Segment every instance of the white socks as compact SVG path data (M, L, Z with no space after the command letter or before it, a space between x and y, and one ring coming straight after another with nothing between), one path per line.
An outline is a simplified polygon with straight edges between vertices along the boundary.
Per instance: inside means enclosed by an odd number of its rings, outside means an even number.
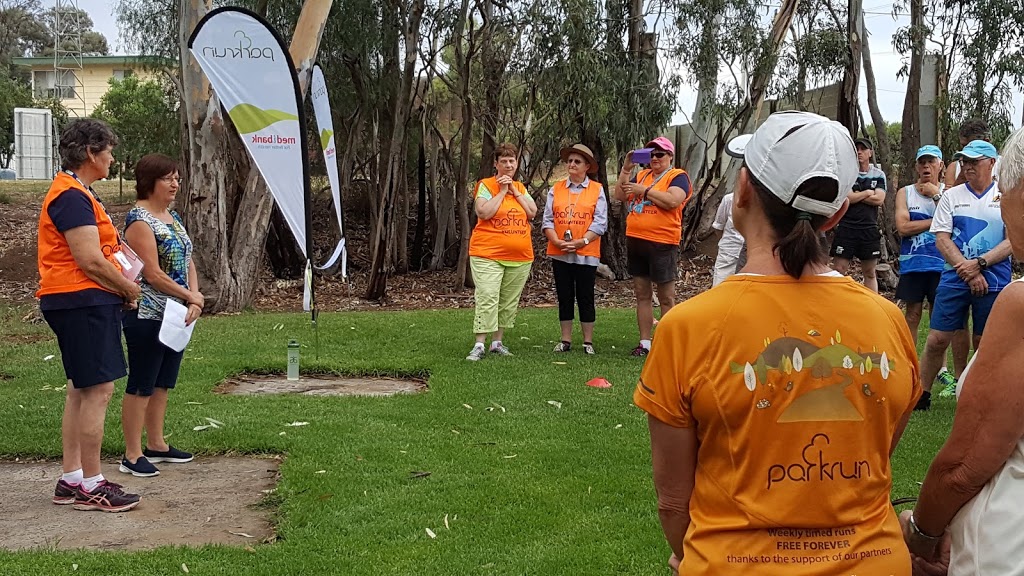
M84 479L82 469L78 469L72 472L62 473L62 479L67 483L73 485L77 485L82 483Z
M88 492L92 492L100 483L104 481L104 476L101 474L95 476L83 479L81 483L84 490Z
M492 351L497 349L501 347L503 341L499 340L495 340L491 342L490 349Z
M640 345L645 349L649 351L651 347L651 340L640 340Z

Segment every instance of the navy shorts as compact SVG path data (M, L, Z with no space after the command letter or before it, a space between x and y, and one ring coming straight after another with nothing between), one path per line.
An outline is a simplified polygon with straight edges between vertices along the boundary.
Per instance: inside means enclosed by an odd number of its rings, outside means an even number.
M676 244L665 244L628 236L626 240L627 252L627 269L631 276L649 279L656 284L662 284L675 281L677 274L677 260L680 247Z
M862 261L876 260L880 258L881 242L881 236L878 228L864 229L851 229L837 226L831 249L830 255L839 258L850 260L856 258Z
M896 298L906 303L921 303L927 300L934 309L936 292L942 272L908 272L900 275L895 294Z
M992 308L999 292L990 292L983 296L973 296L969 290L959 289L940 288L937 292L935 302L931 314L930 329L949 332L966 328L969 311L973 322L973 334L980 336L983 332Z
M105 304L92 306L42 311L44 318L57 337L66 378L71 381L73 388L80 389L114 381L125 376L127 372L121 342L122 304Z
M174 389L184 352L176 352L159 341L160 320L139 319L136 309L124 313L123 328L128 351L129 371L126 394L145 397L151 396L156 388Z

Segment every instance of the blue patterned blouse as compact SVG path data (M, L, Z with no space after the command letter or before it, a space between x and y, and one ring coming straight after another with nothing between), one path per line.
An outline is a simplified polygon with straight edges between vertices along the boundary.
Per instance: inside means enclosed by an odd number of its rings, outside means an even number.
M182 287L188 289L188 271L193 249L192 243L178 214L172 210L173 224L163 223L144 208L136 206L126 216L125 229L136 221L142 221L149 225L155 236L160 267L169 277ZM140 277L141 295L139 302L138 315L139 319L162 320L166 302L169 296L159 291ZM181 299L173 298L178 302L184 304Z

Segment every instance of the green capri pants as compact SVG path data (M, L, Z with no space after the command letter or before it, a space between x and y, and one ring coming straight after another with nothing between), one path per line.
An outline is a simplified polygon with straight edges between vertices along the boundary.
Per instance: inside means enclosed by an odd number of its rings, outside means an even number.
M473 331L476 335L495 332L499 328L513 328L517 309L523 289L530 273L532 262L527 262L520 265L506 265L492 259L470 256L470 266L475 285L475 302L476 308Z

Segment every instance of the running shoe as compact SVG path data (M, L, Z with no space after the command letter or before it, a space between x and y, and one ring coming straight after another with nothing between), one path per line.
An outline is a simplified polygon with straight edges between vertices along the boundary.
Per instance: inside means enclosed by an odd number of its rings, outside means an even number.
M74 504L76 492L79 485L66 482L63 478L60 478L56 485L54 496L52 502L57 505L69 505Z
M473 348L469 354L466 358L466 360L471 361L478 361L484 358L486 354L486 348L481 344L473 347Z
M504 344L500 344L499 346L491 348L490 352L502 356L514 356Z
M553 352L558 353L563 353L571 351L571 342L561 341L554 346Z
M926 411L930 410L931 402L931 393L928 391L924 391L921 396L914 408L915 411Z
M132 509L140 503L140 495L126 493L121 485L104 480L97 485L92 491L87 491L81 484L77 489L73 509L83 511L91 511L95 510L112 513L124 512Z
M585 354L590 355L596 355L596 352L594 347L592 343L584 343L583 346L583 350Z
M642 345L639 345L631 351L631 356L636 357L644 357L649 354L649 350Z
M946 370L948 369L943 369L937 376L936 381L944 386L940 392L936 395L941 398L950 398L956 396L957 380L951 371Z

